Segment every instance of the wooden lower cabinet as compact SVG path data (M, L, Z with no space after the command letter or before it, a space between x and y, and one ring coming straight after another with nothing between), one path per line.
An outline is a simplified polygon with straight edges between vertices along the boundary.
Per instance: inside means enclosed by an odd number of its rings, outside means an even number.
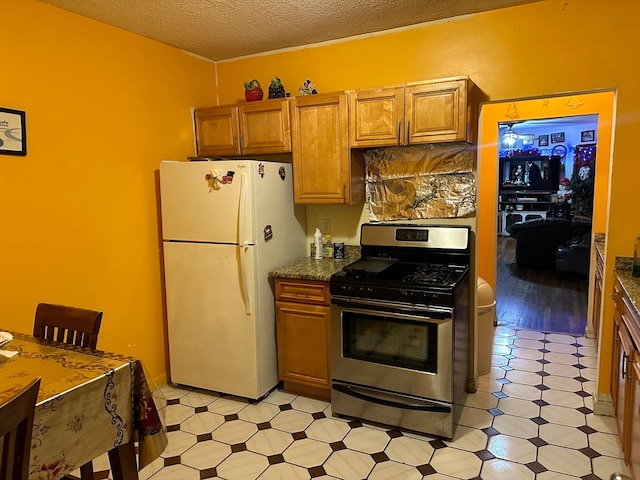
M600 328L601 315L602 297L603 274L604 268L604 261L602 256L596 247L594 245L595 253L596 265L595 278L593 290L593 307L591 321L591 326L596 346L598 345L598 341Z
M276 279L276 306L277 328L278 370L285 391L330 401L331 386L330 367L330 302L328 282L302 280Z
M616 306L614 321L613 357L611 377L611 392L618 431L620 437L624 460L634 474L633 478L640 478L640 315L618 281L615 282L613 296Z
M630 385L630 403L631 407L630 411L629 446L629 464L635 479L640 478L640 355L636 350L634 358L633 367L631 374L632 378Z

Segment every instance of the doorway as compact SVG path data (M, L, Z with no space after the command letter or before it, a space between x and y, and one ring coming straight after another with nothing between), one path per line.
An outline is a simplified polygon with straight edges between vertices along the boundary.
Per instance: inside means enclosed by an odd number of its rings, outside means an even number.
M597 137L598 115L592 114L534 120L520 120L499 123L497 262L496 292L498 325L580 335L585 333L588 311L587 273L590 260L589 250L593 192L594 157L597 150ZM513 224L525 222L535 227L544 218L552 234L543 234L538 230L520 231L520 240L511 237L510 229ZM582 237L581 245L572 248L568 260L555 265L555 248L577 240ZM587 150L591 156L587 174L583 166ZM526 242L520 248L516 258L516 245L518 241Z
M613 116L614 92L588 93L482 104L481 108L478 165L478 251L482 252L476 259L478 275L486 280L495 288L497 281L497 271L498 249L496 239L498 228L498 186L499 180L498 161L500 145L499 124L510 121L537 120L585 115L598 115L598 125L595 130L598 146L598 168L594 180L594 208L592 222L593 232L604 232L606 223L612 136L611 128ZM541 304L548 300L534 295L526 301L522 301L524 307L531 307L532 303ZM592 300L588 294L587 319L591 317ZM593 271L590 271L587 292L591 291L590 287L593 283ZM586 332L587 336L592 329L587 320ZM498 312L502 307L498 304Z

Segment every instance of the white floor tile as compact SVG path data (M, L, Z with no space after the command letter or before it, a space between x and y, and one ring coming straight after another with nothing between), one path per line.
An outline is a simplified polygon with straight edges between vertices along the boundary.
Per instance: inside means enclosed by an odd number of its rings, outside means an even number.
M482 462L475 454L451 448L437 450L434 454L430 464L439 472L456 478L463 479L473 478L479 475L482 466Z
M345 480L359 480L367 477L375 465L371 456L362 453L349 450L340 450L333 453L324 464L324 468L327 474Z
M308 480L364 480L458 480L467 478L534 480L577 480L592 473L605 480L615 471L629 473L622 460L615 419L588 413L593 407L597 364L593 340L562 334L513 329L500 326L495 329L491 372L478 378L478 392L468 395L452 440L447 440L365 422L352 426L352 419L333 417L330 403L275 390L259 402L173 385L162 386L157 392L162 401L166 398L170 404L163 408L167 425L180 430L168 432L169 444L161 456L140 472L141 480L187 480L205 478L232 480ZM94 460L94 470L108 470L106 457ZM586 453L596 452L593 459L578 451L587 448ZM165 467L165 459L182 463ZM549 470L534 474L539 465ZM195 413L197 407L206 407L206 411ZM584 432L577 427L591 427Z
M508 479L527 480L535 480L535 474L525 466L520 464L506 461L499 459L493 459L483 463L481 474L482 480L504 480Z

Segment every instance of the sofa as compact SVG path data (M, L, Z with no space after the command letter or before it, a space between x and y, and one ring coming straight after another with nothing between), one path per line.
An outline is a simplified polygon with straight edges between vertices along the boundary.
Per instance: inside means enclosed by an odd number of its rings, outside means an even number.
M583 240L586 233L590 244L591 222L580 222L559 218L542 218L515 223L509 227L510 235L516 239L516 263L518 267L527 268L556 269L556 258L559 246L567 247ZM560 263L561 268L570 264L561 262ZM586 268L588 272L589 265L587 260ZM570 258L570 263L574 264L573 258Z
M579 238L579 231L576 236L563 245L558 246L556 250L555 267L557 271L582 276L587 276L589 272L591 253L591 233L587 232L583 233L581 238Z

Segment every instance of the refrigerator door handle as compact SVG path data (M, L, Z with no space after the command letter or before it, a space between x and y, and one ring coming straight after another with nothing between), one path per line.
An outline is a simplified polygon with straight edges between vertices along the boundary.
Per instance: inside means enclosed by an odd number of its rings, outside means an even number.
M245 227L246 205L246 173L242 172L240 179L239 203L238 208L238 244L246 246L248 243L245 237Z
M242 277L243 296L245 301L245 310L247 315L252 315L252 306L251 297L249 293L248 282L248 275L246 269L246 262L245 258L250 248L246 245L239 245L240 268Z
M246 173L242 172L240 179L240 187L238 217L238 236L240 267L242 278L243 296L245 300L245 308L247 316L252 314L252 309L251 298L249 294L248 281L248 277L246 269L246 262L245 257L247 254L250 243L246 239L245 234L246 208L247 210L246 199Z

